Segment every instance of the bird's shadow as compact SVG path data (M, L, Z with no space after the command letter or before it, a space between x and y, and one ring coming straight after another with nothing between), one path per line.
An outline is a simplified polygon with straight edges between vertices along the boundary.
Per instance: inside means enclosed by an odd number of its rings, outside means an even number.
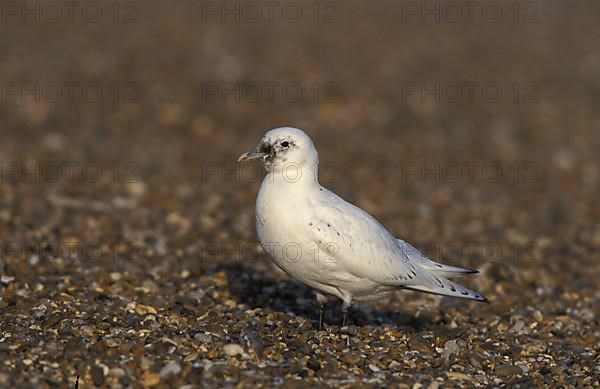
M291 279L276 279L264 272L257 271L251 267L240 264L223 264L217 269L226 273L231 296L239 303L247 305L250 309L261 308L267 310L292 313L310 320L314 328L318 328L319 308L312 289ZM348 316L348 325L365 326L387 324L394 325L405 331L418 332L432 330L437 326L432 318L425 316L416 317L393 310L382 309L372 309L363 304L363 306L353 305ZM331 297L327 305L324 320L325 326L341 326L343 314L341 308L341 300Z

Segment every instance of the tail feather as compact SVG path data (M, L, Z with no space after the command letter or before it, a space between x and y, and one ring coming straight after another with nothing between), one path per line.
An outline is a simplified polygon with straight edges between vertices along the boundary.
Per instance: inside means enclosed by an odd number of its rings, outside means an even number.
M487 302L488 300L481 294L442 277L434 276L433 277L434 282L427 285L404 285L405 288L424 292L458 298L469 299L478 301Z
M470 274L474 274L479 273L479 271L455 266L439 264L439 263L430 260L427 262L422 262L421 265L424 268L440 276L447 278L454 278Z
M421 252L411 245L403 240L397 239L398 246L409 259L411 263L417 267L417 277L409 283L403 283L402 287L408 289L440 295L486 302L488 301L484 296L477 292L456 283L448 279L467 274L478 273L478 271L454 266L440 264L425 257Z
M441 264L429 259L413 246L406 242L400 239L397 239L397 244L406 255L410 258L412 262L419 266L436 275L446 278L454 278L469 274L480 273L476 270L469 269L455 266Z

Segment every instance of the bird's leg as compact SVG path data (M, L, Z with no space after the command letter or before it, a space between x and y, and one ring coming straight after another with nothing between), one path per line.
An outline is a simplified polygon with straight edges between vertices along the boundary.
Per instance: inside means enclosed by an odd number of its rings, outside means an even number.
M346 325L347 318L348 312L350 308L351 304L350 302L343 301L342 307L343 317L342 327L345 327Z
M316 298L319 304L319 311L320 309L319 316L319 329L320 331L323 327L323 319L324 315L325 305L327 301L327 296L324 295L318 292L315 292Z
M324 303L320 303L319 323L319 330L322 330L323 324L324 304L325 305Z

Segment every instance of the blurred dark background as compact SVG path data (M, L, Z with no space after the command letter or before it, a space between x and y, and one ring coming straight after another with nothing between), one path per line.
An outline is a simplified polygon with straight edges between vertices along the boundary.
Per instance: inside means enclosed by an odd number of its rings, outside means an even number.
M31 323L6 322L19 313L31 316L30 307L67 293L78 301L94 301L98 295L122 296L121 309L131 299L168 311L194 287L218 288L222 268L230 275L227 290L251 297L236 303L295 312L311 320L315 305L289 305L270 289L246 289L267 278L271 289L285 278L272 272L267 258L260 254L251 260L239 248L254 244L254 200L260 180L251 166L237 167L237 155L253 147L267 129L285 125L300 127L312 136L320 153L323 184L372 213L395 234L423 248L434 259L478 268L485 273L471 283L498 305L483 311L497 317L533 306L545 315L564 315L568 306L591 311L580 324L597 328L599 307L600 187L600 57L597 1L476 2L472 9L460 3L376 1L278 2L270 6L257 2L178 1L76 2L71 12L62 2L2 1L0 32L0 156L3 164L0 191L0 234L3 240L2 325L5 331L26 333ZM102 255L90 261L79 249L74 258L58 255L47 261L42 254L73 244L81 248L85 241L98 243ZM405 306L406 292L376 319L389 323L388 310L415 312ZM285 298L311 297L308 290L300 288ZM124 259L127 244L135 246L135 258ZM57 382L74 379L55 370ZM494 321L483 314L478 320L485 326ZM501 249L490 261L488 248ZM79 318L91 326L97 317ZM460 252L442 249L457 244ZM298 289L289 279L283 286ZM190 324L200 314L190 312ZM213 294L215 305L225 304ZM375 324L366 317L359 324Z

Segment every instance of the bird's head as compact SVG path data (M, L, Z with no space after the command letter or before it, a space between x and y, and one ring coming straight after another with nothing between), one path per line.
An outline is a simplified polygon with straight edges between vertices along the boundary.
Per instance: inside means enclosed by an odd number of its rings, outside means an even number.
M315 147L310 137L300 129L289 127L281 127L270 130L264 135L255 149L240 156L238 161L243 161L255 159L260 159L264 162L265 169L269 172L285 171L287 169L301 169L302 174L314 173L318 167L319 158Z

